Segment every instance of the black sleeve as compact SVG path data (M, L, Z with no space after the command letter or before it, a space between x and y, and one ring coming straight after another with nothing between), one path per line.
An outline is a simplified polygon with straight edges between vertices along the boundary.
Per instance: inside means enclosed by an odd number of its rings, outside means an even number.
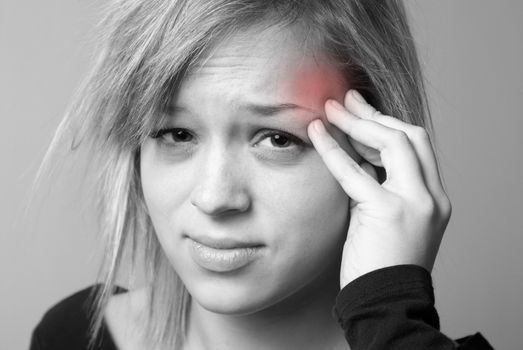
M397 265L373 271L361 276L350 283L341 290L336 299L336 303L333 309L333 315L338 321L343 329L347 340L352 350L410 349L439 350L456 349L493 350L489 343L484 339L480 333L454 341L440 332L439 318L434 305L434 295L431 276L427 270L417 265Z
M90 309L89 295L102 285L98 284L81 290L65 298L47 310L40 321L33 330L30 342L30 350L87 350L89 341L89 328L90 320L89 307ZM116 348L110 335L102 324L101 334L94 348L97 350L115 350ZM126 290L117 286L116 293L124 292Z
M40 336L40 332L38 327L35 327L35 328L32 333L30 342L30 346L29 350L43 350L46 349L42 347L41 342Z

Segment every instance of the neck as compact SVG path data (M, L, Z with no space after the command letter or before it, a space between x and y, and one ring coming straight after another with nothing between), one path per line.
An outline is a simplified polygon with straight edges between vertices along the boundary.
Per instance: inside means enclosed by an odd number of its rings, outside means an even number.
M328 269L337 273L320 276L297 292L281 301L263 310L247 315L228 315L213 313L203 308L195 301L191 302L186 348L191 350L212 349L220 350L241 349L249 349L253 350L264 349L319 349L323 348L334 349L347 349L348 345L345 340L341 329L330 313L339 289L339 277L336 269Z

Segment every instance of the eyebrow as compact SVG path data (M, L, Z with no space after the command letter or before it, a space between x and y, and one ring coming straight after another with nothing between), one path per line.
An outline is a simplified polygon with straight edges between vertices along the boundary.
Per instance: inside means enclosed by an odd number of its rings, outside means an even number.
M321 118L321 114L316 110L295 104L291 103L271 104L265 104L247 103L240 105L241 109L245 109L254 114L261 117L273 117L283 112L295 110L300 110L308 112L312 114L317 118ZM184 112L188 110L182 106L170 105L168 108L168 112L173 113L180 112Z
M248 110L252 113L264 117L269 117L274 116L279 113L291 110L303 110L318 116L318 112L312 109L308 108L295 104L290 103L274 104L275 105L249 103L241 106Z

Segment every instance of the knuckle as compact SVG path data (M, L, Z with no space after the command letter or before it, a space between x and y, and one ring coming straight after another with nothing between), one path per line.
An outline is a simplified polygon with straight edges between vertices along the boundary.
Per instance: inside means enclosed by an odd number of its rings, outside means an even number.
M426 129L422 127L418 126L414 126L411 133L413 138L420 140L429 140L429 135Z
M376 110L373 106L369 114L371 119L380 119L383 115L380 111Z
M330 140L326 143L325 148L325 152L328 153L336 153L339 149L340 148L338 143L333 140Z
M436 208L437 208L436 202L432 196L428 195L424 195L423 197L422 195L418 204L419 210L428 215L432 215L436 212Z
M346 163L345 167L345 171L348 172L355 172L361 175L367 175L363 168L355 162L350 160Z
M403 131L399 130L394 130L392 131L391 132L390 138L389 141L395 144L404 144L409 142L407 134Z
M342 188L348 188L351 186L350 179L353 178L354 174L362 175L366 175L363 169L355 162L349 161L342 166L338 172L333 173L334 178L338 181Z
M342 176L342 174L337 172L334 172L332 175L340 185L341 185L343 189L346 184L347 186L347 180L345 176Z
M447 195L444 195L440 205L441 211L442 214L444 218L448 219L451 217L453 208L452 209L452 204L450 200Z
M353 121L352 126L353 131L355 129L359 132L362 127L366 127L369 123L371 123L373 122L366 119L361 118Z

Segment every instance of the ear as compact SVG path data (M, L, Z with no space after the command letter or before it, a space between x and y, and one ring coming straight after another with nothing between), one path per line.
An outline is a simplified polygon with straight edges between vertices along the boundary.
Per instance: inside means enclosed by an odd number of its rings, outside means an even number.
M384 168L375 166L367 162L363 161L360 165L360 167L380 184L382 184L386 179L386 173Z

